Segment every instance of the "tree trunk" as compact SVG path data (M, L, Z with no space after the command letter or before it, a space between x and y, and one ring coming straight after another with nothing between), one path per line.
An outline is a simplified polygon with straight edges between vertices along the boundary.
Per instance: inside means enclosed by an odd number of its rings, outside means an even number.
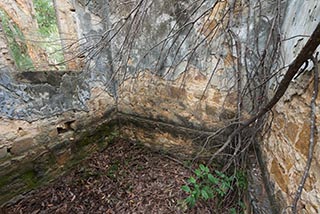
M24 35L27 48L28 48L28 53L33 63L36 70L42 70L40 69L48 70L49 68L48 62L47 55L44 49L39 46L39 42L41 39L38 33L38 24L35 18L35 12L32 1L28 0L0 0L0 8L4 10L7 14L16 24Z

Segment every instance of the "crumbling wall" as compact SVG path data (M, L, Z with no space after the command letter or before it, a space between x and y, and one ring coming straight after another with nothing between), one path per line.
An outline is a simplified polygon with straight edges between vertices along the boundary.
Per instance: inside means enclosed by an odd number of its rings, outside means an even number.
M313 63L309 61L306 71L292 82L286 94L277 104L273 110L273 122L268 136L265 136L262 148L269 175L271 180L275 185L275 194L281 202L284 211L285 207L290 214L292 203L305 168L309 150L310 128L310 104L313 91L313 75L312 68L314 67ZM286 14L282 27L284 39L282 53L285 65L290 64L299 53L302 48L317 25L320 21L320 3L316 0L311 1L287 1ZM317 119L315 143L314 158L311 165L310 174L303 189L301 199L298 204L298 209L299 213L320 213L320 173L319 156L320 152L319 123L320 110L318 97L317 101L316 114ZM301 36L294 37L296 34Z
M98 88L92 88L91 91L92 98L86 102L87 111L67 111L61 114L44 119L40 119L30 122L23 120L5 118L1 118L0 129L0 203L1 204L25 191L27 191L53 179L65 170L94 151L105 148L109 138L114 131L115 106L112 98L104 91Z
M269 134L265 139L263 145L264 155L272 181L274 181L276 189L276 195L282 202L283 208L292 204L296 192L306 166L306 161L308 157L310 133L310 103L313 90L313 79L311 74L307 74L300 78L298 82L292 83L286 96L276 106L273 110L274 117L271 129ZM305 213L318 213L320 209L320 184L319 180L320 172L319 158L320 150L320 139L318 134L316 134L315 143L314 158L311 165L310 174L307 180L301 196L301 203L299 203L298 210ZM316 107L317 117L319 117L319 106ZM318 119L316 127L318 133L318 128L320 124ZM320 100L318 96L317 103Z
M87 60L87 65L82 72L24 72L16 74L6 68L2 68L0 75L0 177L0 203L11 197L10 190L31 188L47 175L68 164L72 159L99 148L99 143L90 145L90 141L107 138L112 133L95 131L100 126L104 129L110 126L115 118L125 136L141 140L154 147L184 152L190 155L192 150L197 148L193 139L205 138L220 128L229 124L236 114L237 102L235 70L234 65L240 61L234 43L232 48L221 30L231 19L228 15L225 22L220 21L228 7L227 1L207 1L194 13L190 12L197 6L191 1L180 0L172 1L141 1L142 6L136 11L134 1L101 1L78 0L73 2L76 25L81 44L81 50ZM270 136L263 142L262 147L270 178L274 182L277 195L283 202L283 206L290 204L305 162L308 131L308 102L312 91L300 89L300 84L305 86L310 78L304 77L304 81L297 80L291 88L291 93L276 106L274 122ZM237 36L241 51L245 49L263 51L268 41L272 17L277 5L275 1L253 1L256 10L249 10L247 5L236 5L234 26L230 26ZM310 34L315 23L319 21L319 6L316 0L311 0L301 5L295 1L288 1L286 15L282 24L285 38L283 45L284 65L290 63L303 45L301 38L288 39L297 34ZM319 167L314 160L310 177L302 197L306 210L310 213L319 212ZM254 70L255 59L253 53L248 60L248 68ZM256 23L256 14L259 14L259 27L254 33L251 27ZM189 21L203 13L192 26ZM215 139L219 143L223 142L226 136ZM172 33L172 29L180 30L179 35ZM140 19L132 20L138 14L143 14ZM301 18L302 14L308 14L305 20ZM315 152L319 154L319 144ZM252 35L259 35L258 40ZM185 55L192 53L192 58ZM83 148L80 153L77 148Z
M87 68L83 71L57 71L17 72L6 66L1 66L0 73L0 204L23 192L35 187L42 183L54 178L66 168L98 149L105 147L107 142L103 139L113 136L114 129L116 108L112 85L115 81L110 81L107 63L94 64L103 60L106 52L93 56L88 49L98 40L92 38L102 34L107 28L102 22L104 13L98 14L97 9L90 4L85 3L80 11L80 5L76 5L78 18L77 27L86 31L79 31L86 39L91 38L91 43L85 42L82 38L81 53L88 52L91 60L88 64L91 69ZM110 82L109 86L105 82Z
M146 44L153 45L164 37L170 28L161 29L163 34L159 34L159 25L165 27L169 20L165 18L150 19L142 28L149 28L148 33L143 33L146 37L139 40L133 50L136 57L130 61L134 64L128 66L129 76L123 75L122 64L116 66L117 54L121 47L121 43L126 35L126 30L115 36L113 45L107 39L113 35L104 34L118 17L110 17L109 10L115 15L119 12L117 8L120 4L112 4L110 8L105 2L83 1L75 1L74 6L79 36L84 36L80 41L82 50L88 60L83 72L70 71L16 72L7 67L2 68L0 74L0 114L1 118L0 129L0 204L14 196L52 178L71 163L101 147L101 143L104 139L114 135L114 123L118 124L120 119L124 121L121 132L128 137L135 137L158 149L168 148L172 151L189 154L193 152L195 139L201 140L223 125L234 116L233 95L229 90L228 81L232 82L233 73L229 71L227 78L222 67L228 68L222 63L218 66L216 77L206 86L210 76L210 71L216 66L217 60L207 53L210 49L203 44L190 66L185 70L180 66L169 78L162 74L156 72L156 61L159 56L157 51L151 53L148 59L136 70L137 64L143 57ZM171 55L164 64L164 69L171 65L170 60L176 57L180 62L184 49L178 53L179 56ZM156 2L152 10L160 14L166 9L164 4ZM194 42L198 35L195 30L184 48ZM180 8L171 8L171 22L178 22L174 15ZM173 54L179 47L174 47ZM160 73L166 71L159 69Z

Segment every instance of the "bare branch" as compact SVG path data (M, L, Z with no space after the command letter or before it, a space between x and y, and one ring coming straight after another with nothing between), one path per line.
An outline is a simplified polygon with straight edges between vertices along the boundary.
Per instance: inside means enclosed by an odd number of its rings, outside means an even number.
M293 214L297 214L297 205L300 198L307 178L308 178L312 160L313 158L314 147L315 145L314 139L315 135L316 117L316 101L318 94L319 76L317 59L313 57L311 57L312 62L313 60L314 66L314 87L313 94L310 106L311 110L310 121L311 122L310 129L310 133L309 148L307 162L304 171L303 175L293 201L292 208L292 212Z
M269 102L254 116L247 120L243 122L241 126L234 130L222 147L215 152L209 160L209 164L211 164L214 158L224 150L228 146L229 146L235 136L242 131L247 127L263 116L268 112L269 112L285 93L291 81L305 61L312 57L312 53L313 54L320 43L320 22L311 36L299 54L289 67L284 77L280 83L278 88L275 94Z

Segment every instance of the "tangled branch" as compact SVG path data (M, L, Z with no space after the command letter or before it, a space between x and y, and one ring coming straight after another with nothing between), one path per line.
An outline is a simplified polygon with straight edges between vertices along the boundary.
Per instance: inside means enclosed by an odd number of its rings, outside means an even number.
M234 130L222 147L219 148L212 156L209 161L209 165L213 161L215 157L223 151L233 140L233 138L246 128L270 111L281 98L285 93L294 77L299 71L300 67L309 59L310 59L320 43L320 22L315 30L299 54L289 67L282 80L280 83L278 88L271 100L254 116L247 120L242 123L241 126Z

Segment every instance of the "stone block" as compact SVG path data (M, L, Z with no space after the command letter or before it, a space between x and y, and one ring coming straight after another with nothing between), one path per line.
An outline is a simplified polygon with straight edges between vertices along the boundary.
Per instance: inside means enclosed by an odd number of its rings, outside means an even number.
M0 180L14 168L16 166L13 166L12 161L7 159L2 159L4 160L0 160ZM0 195L1 197L1 193Z
M7 157L8 152L7 151L7 147L3 147L1 148L0 146L0 159L2 159L6 157Z
M4 162L1 162L0 165L0 172L3 172L3 168L4 169L11 166L11 162L12 161L8 160Z
M75 131L80 130L82 127L83 129L84 124L83 126L83 121L79 120L75 120L74 122L70 123L70 128Z
M56 138L58 136L58 132L56 128L51 128L51 129L48 133L48 137L51 139Z
M65 164L71 159L72 155L70 149L66 150L62 152L61 152L56 156L56 160L59 165L63 165Z
M274 159L272 162L272 163L270 171L274 178L276 182L279 186L283 192L288 192L288 187L287 185L289 180L288 175L286 175L280 164Z
M11 149L10 148L10 153L14 155L19 155L35 147L36 144L33 136L25 136L23 137L17 138L13 143Z
M22 156L18 156L11 158L11 163L13 164L17 164L22 163L26 160L31 160L25 155L20 155Z

